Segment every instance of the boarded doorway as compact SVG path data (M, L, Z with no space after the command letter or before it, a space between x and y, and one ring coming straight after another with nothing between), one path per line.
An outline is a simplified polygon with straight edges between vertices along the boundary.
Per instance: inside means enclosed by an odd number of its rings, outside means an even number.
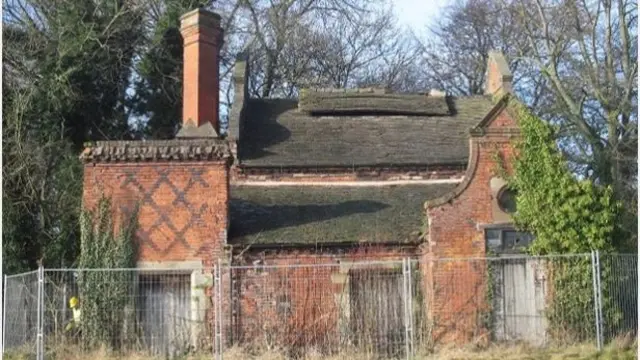
M354 345L360 348L390 357L395 357L401 355L404 348L403 293L402 272L394 270L352 269L350 273L349 282L351 315L350 322Z
M191 288L191 279L189 274L172 274L170 275L140 275L139 280L139 317L143 335L144 346L155 354L168 357L172 357L189 349L191 345L190 298Z
M544 312L545 306L546 283L544 273L544 268L539 260L521 258L513 259L505 258L495 262L493 275L494 279L494 333L496 340L507 341L524 341L534 345L542 345L546 339L546 320Z
M497 255L501 258L491 261L493 288L493 329L494 337L499 341L525 341L534 345L540 345L546 341L546 320L544 315L546 287L545 270L542 260L522 257L524 250L535 240L531 234L519 231L507 226L498 226L485 229L487 250Z

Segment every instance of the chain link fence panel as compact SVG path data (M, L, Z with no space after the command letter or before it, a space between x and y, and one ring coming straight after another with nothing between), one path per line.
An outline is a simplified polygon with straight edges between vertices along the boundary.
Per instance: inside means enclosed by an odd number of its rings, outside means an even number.
M30 358L42 353L45 359L90 358L104 349L115 356L134 356L138 359L198 358L237 359L270 352L285 358L351 357L407 359L433 351L440 344L506 344L526 342L534 346L547 347L632 341L637 333L637 256L629 254L590 254L559 256L431 259L427 257L389 261L352 261L344 259L318 258L313 263L265 262L241 266L218 265L214 268L150 269L43 269L44 283L38 295L38 271L6 277L4 291L4 351L23 354ZM38 351L38 312L40 308L43 351Z
M21 274L5 276L4 292L3 345L4 353L17 353L36 354L37 344L38 290L38 270Z

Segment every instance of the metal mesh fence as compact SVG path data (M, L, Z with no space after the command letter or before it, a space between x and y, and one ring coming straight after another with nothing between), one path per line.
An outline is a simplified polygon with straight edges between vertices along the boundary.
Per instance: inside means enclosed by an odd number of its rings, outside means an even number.
M350 261L325 258L314 260L313 264L267 264L244 266L219 266L213 269L155 269L43 270L42 297L38 296L38 271L6 278L4 351L18 351L58 360L73 350L75 358L89 358L96 349L105 347L119 355L134 354L142 359L173 358L188 355L222 358L241 348L244 357L271 351L294 360L322 356L381 358L409 358L441 344L479 344L525 342L535 346L562 346L579 343L602 345L621 337L635 337L637 330L637 259L635 255L600 255L595 253L569 256L432 259L426 258L391 261ZM69 306L72 298L78 299L78 307ZM42 308L42 321L38 327L38 310ZM41 348L37 337L43 333Z
M600 269L603 313L602 318L603 337L605 342L614 340L618 338L635 339L638 327L638 277L637 256L624 254L622 255L607 255L600 255Z
M38 308L38 271L31 271L31 272L15 275L6 276L4 289L3 334L3 348L5 352L17 352L36 353L36 347L37 326Z
M403 261L302 265L288 266L253 266L229 268L230 309L224 323L229 325L227 329L226 346L239 344L252 352L267 350L275 350L293 357L298 357L311 353L323 355L332 355L347 352L381 354L388 358L404 356L406 349L407 302L406 281Z
M88 354L105 346L120 354L136 354L142 356L169 358L191 353L212 353L211 331L208 308L212 298L207 289L211 287L211 269L160 270L124 269L104 269L100 270L45 270L44 318L45 348L48 356L60 358L60 354L70 350L82 354ZM69 305L72 298L79 300L75 309Z

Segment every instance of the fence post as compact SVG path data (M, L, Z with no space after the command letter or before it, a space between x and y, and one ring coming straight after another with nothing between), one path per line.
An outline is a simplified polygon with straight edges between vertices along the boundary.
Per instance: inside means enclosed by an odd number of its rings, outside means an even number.
M219 360L219 346L218 317L220 316L217 310L217 294L218 278L218 274L217 265L214 265L212 273L213 277L213 281L212 286L213 286L211 295L213 304L213 310L212 308L213 314L213 350L214 358Z
M592 250L591 253L592 277L593 289L594 309L595 319L596 341L598 350L601 350L602 348L600 333L600 314L598 300L599 300L598 293L599 293L598 288L598 280L596 258L596 252Z
M412 314L411 283L410 258L403 258L403 284L404 312L405 334L405 346L406 358L409 359L412 357L412 336L412 319L411 321Z
M215 336L214 343L215 354L217 360L222 360L223 354L222 356L223 351L222 326L223 322L222 317L221 292L221 280L222 276L221 272L221 262L219 258L217 265L214 265L214 286L213 291L215 320L214 327Z
M596 250L595 255L597 275L596 279L597 281L597 294L598 300L599 322L599 329L600 327L599 333L600 339L599 337L600 350L604 345L604 320L602 300L601 272L601 267L599 250Z
M6 342L6 318L7 316L6 311L6 307L7 297L6 299L7 291L7 275L4 275L3 298L2 322L2 348L1 352L3 355L4 351ZM1 358L1 353L0 356Z
M37 360L44 360L44 347L43 328L44 318L43 320L44 296L44 269L42 265L38 268L37 299L37 329L36 346L36 350Z
M413 286L412 267L411 258L407 258L408 282L408 301L410 334L409 341L410 339L410 354L413 358L415 349L414 348L414 321L413 317L414 313L413 304Z

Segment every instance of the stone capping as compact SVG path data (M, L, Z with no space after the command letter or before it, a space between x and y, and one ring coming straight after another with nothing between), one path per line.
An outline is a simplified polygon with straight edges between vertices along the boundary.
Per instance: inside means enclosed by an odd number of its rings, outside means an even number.
M485 132L489 130L487 127L507 106L512 96L508 93L496 98L495 104L487 114L483 118L479 123L470 130L471 135L482 136Z
M208 139L206 138L214 139L219 137L218 133L211 122L207 122L197 127L192 119L189 119L181 128L175 138L184 139L194 138L197 139Z
M181 29L187 29L193 27L200 27L216 29L220 29L221 17L218 13L211 12L201 8L197 8L184 14L180 17Z
M87 144L80 156L81 161L86 163L144 162L171 161L228 161L231 157L230 148L227 142L221 139L199 140L162 140L140 141L103 141Z

